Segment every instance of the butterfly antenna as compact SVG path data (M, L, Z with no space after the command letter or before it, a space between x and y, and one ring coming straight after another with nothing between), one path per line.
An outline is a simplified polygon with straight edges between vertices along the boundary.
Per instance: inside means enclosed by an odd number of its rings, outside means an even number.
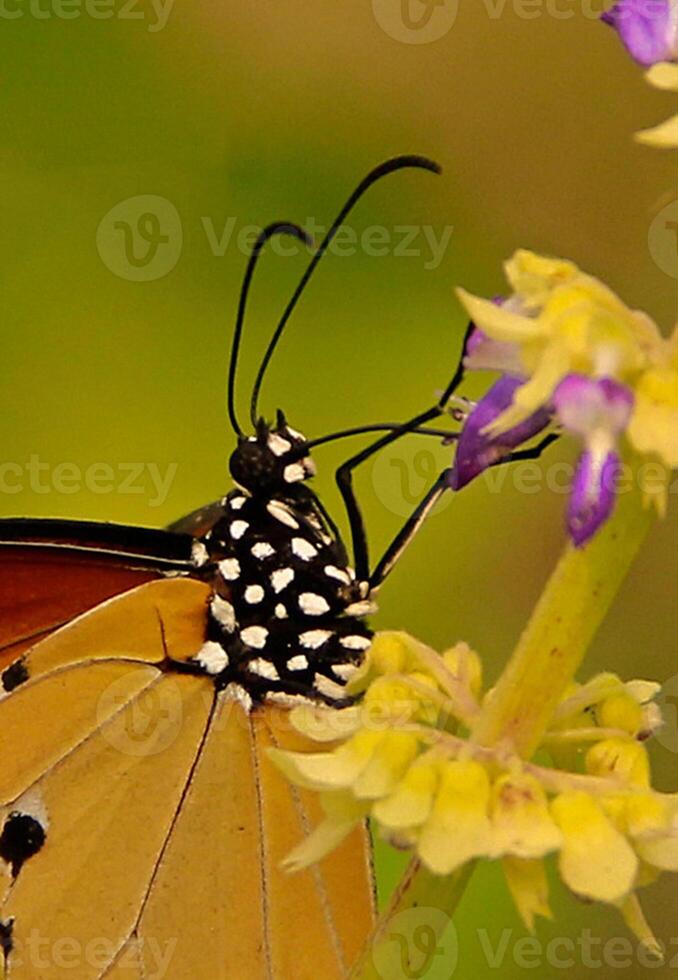
M346 202L328 231L310 262L300 282L290 300L275 330L261 363L252 392L250 411L252 423L255 424L258 411L258 400L266 371L288 321L317 266L347 216L370 187L378 181L390 174L403 169L412 168L421 169L437 174L441 174L441 166L426 157L415 155L403 155L388 160L375 168L361 181Z
M237 367L247 304L253 276L262 251L267 242L273 237L279 235L291 235L308 246L312 246L312 239L300 226L289 222L278 222L269 225L262 230L254 243L243 280L240 295L236 320L230 355L228 381L228 412L231 424L235 433L240 436L244 433L238 421L235 405L235 395Z

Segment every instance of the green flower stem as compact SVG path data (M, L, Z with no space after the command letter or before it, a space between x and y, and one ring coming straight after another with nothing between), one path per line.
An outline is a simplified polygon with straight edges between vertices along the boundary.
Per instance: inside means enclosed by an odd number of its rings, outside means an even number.
M543 738L556 708L577 671L594 636L605 617L652 524L653 511L643 505L640 492L630 492L620 496L613 518L588 546L580 550L568 545L545 588L530 620L490 699L479 715L471 733L471 740L483 746L509 745L525 759L530 758ZM398 932L393 923L393 917L406 910L434 908L451 915L461 898L475 865L470 863L450 877L433 876L414 860L389 906L380 918L369 944L351 975L354 980L400 975L400 959L391 972L383 972L389 956L400 957L401 944L393 942L392 933Z
M385 977L404 977L402 956L412 956L412 962L406 964L412 970L408 975L421 975L422 959L426 954L412 941L414 932L421 924L428 930L426 948L434 955L447 925L463 895L476 863L470 862L453 874L445 877L432 875L415 859L410 864L387 908L381 916L367 946L350 974L351 980L381 980ZM416 913L410 921L405 917L397 923L394 918L409 911ZM442 910L446 915L426 915L427 910ZM403 936L404 944L394 941L393 936Z
M636 491L621 495L614 516L585 549L567 546L542 595L526 628L490 699L473 728L470 738L483 746L508 742L524 758L530 758L543 738L555 710L576 673L594 636L605 617L637 554L652 524L653 512L643 505L640 493Z

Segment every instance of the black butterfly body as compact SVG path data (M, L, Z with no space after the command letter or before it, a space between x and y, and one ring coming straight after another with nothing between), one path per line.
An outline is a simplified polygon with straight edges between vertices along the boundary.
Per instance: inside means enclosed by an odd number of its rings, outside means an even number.
M194 545L194 560L212 586L206 643L194 660L223 687L233 685L232 692L249 703L267 698L289 704L302 697L336 703L345 700L343 688L359 665L372 635L363 618L374 608L369 599L369 582L357 580L338 532L304 481L316 472L310 458L303 455L305 439L280 419L274 429L261 422L256 436L241 440L231 460L231 469L239 487L223 499L220 517Z

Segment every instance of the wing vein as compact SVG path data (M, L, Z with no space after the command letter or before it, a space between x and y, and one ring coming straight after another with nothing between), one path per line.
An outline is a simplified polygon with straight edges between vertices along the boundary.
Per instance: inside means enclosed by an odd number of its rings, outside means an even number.
M334 917L325 879L319 863L315 863L311 868L326 924L331 938L333 947L342 975L347 974L347 966L344 948L337 927ZM304 805L297 787L290 783L289 788L298 820L305 837L309 835L312 829L308 813ZM276 748L281 747L272 726L267 723L268 732L272 743Z
M264 949L267 975L268 980L274 980L270 934L270 920L268 894L267 869L269 859L265 833L263 803L261 789L261 775L256 742L256 734L251 714L248 719L253 765L256 804L257 810L259 850L260 856L260 874Z

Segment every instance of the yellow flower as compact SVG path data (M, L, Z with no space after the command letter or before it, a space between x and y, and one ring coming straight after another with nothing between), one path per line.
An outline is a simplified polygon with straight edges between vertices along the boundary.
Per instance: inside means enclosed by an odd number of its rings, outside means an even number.
M678 468L678 327L671 341L663 343L656 363L641 375L635 387L635 407L628 430L630 440L639 452L656 457L669 468Z
M548 899L549 891L544 862L537 859L528 860L509 856L503 859L502 864L508 886L517 909L524 923L531 932L534 928L534 921L537 915L547 918L552 917Z
M678 114L656 127L642 131L636 134L636 139L640 142L650 146L670 148L678 148ZM678 63L660 62L651 67L645 76L647 81L656 88L673 91L678 91Z
M439 790L429 818L422 829L418 844L418 852L423 862L432 872L442 875L449 874L471 859L488 853L492 846L492 830L488 813L490 793L490 783L486 768L473 761L450 761L442 767Z
M562 836L549 811L546 794L536 778L524 773L503 774L495 782L492 788L491 813L494 836L493 848L496 855L510 854L523 859L538 858L558 849L562 842Z
M606 902L619 902L632 891L638 866L638 859L627 839L618 831L597 802L584 792L569 792L561 795L554 800L552 807L553 816L562 833L564 842L560 852L559 867L563 880L573 892L584 897Z
M292 871L318 861L341 842L359 822L370 816L375 830L393 845L412 849L432 874L449 875L473 859L500 860L515 904L527 927L532 929L536 915L550 916L543 858L555 853L563 882L578 896L615 904L641 940L651 946L653 941L635 896L636 889L654 880L662 870L678 870L678 799L652 790L645 740L657 726L653 701L659 685L638 680L625 683L613 673L600 674L585 684L572 684L555 712L541 749L552 756L549 766L518 758L509 744L490 746L475 743L459 718L490 701L482 691L482 667L477 654L461 643L441 656L403 633L377 635L363 672L363 700L349 708L303 707L291 713L293 725L318 743L319 751L303 753L269 749L272 759L295 784L318 791L326 817L285 862ZM453 725L444 709L451 705Z
M493 434L505 432L524 421L539 409L549 404L559 383L572 373L627 382L636 377L648 362L649 353L659 341L658 329L644 314L631 310L603 283L579 270L573 263L537 255L520 249L505 265L506 275L514 294L502 306L458 289L459 298L477 327L493 341L509 345L516 350L526 381L515 393L513 404L493 421L487 431Z

